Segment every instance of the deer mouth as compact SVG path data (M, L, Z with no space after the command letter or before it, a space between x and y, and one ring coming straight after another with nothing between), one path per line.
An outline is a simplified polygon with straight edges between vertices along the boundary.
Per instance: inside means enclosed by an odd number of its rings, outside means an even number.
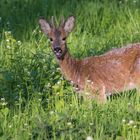
M60 59L61 59L61 58L63 54L61 48L57 48L53 50L55 51L54 52L57 58Z

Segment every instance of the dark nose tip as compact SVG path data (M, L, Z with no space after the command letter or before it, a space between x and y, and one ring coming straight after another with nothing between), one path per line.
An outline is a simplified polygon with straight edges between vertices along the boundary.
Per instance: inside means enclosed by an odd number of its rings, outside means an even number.
M60 47L55 47L54 50L54 52L59 53L57 52L61 53L62 51Z

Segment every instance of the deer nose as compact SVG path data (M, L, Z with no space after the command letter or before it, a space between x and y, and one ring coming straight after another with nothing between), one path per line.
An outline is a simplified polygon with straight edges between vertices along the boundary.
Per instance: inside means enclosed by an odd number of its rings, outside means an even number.
M60 47L55 47L54 50L55 53L59 53L57 52L61 53L62 51Z

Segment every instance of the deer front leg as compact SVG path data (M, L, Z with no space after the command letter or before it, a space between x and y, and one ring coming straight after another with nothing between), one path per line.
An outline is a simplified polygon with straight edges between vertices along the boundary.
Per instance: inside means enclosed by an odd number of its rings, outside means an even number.
M108 100L107 99L105 92L105 86L102 86L98 94L97 99L100 103L104 103Z
M86 87L85 95L87 99L93 99L98 100L96 101L102 104L106 102L107 100L105 92L106 90L105 91L105 86L104 85L100 86L95 86L95 84L93 88L93 86L91 87L90 85L87 89Z

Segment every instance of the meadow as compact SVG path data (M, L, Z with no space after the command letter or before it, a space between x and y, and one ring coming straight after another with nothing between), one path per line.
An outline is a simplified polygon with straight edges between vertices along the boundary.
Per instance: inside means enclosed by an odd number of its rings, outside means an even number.
M70 35L67 41L70 52L73 57L82 59L82 58L94 55L99 55L113 48L118 48L130 43L140 42L140 0L64 0L0 0L0 140L84 140L140 140L140 93L136 90L128 91L109 97L107 103L103 105L99 104L95 101L91 101L85 100L76 93L74 91L72 86L65 80L60 71L59 65L50 48L49 41L40 30L38 23L39 16L43 16L47 19L50 19L53 15L58 25L62 16L67 17L73 14L76 18L76 23L74 31Z

